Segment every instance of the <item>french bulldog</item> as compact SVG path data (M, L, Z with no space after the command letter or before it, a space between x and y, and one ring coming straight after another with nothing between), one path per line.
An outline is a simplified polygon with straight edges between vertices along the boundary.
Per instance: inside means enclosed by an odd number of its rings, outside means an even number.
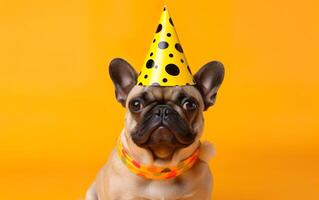
M116 99L126 108L125 125L119 137L120 142L134 159L146 165L163 166L174 166L191 155L196 149L200 149L199 157L191 168L177 177L165 180L154 180L141 177L131 172L119 157L115 147L108 161L97 175L96 179L87 192L85 200L211 200L212 184L212 174L209 169L208 161L214 152L209 143L201 143L200 139L202 135L204 122L203 113L215 103L217 92L224 78L224 67L219 61L213 61L206 64L193 76L197 85L174 86L144 86L136 85L138 75L131 65L123 59L117 58L112 60L109 66L109 73L114 85Z

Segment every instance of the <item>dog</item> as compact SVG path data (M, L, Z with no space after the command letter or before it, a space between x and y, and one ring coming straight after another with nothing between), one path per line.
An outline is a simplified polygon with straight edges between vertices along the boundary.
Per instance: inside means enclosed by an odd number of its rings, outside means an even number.
M131 171L122 161L116 147L112 152L108 161L98 174L95 181L86 193L86 200L209 200L211 196L213 179L209 167L208 162L213 153L212 144L200 142L204 123L203 113L215 103L217 92L224 78L224 69L223 64L217 61L210 62L201 67L194 77L196 85L174 86L161 87L157 86L143 86L137 85L137 73L128 62L120 58L114 58L109 65L109 73L114 85L116 98L127 110L125 118L125 125L119 137L118 141L133 159L148 166L174 166L199 150L198 158L192 166L181 174L175 177L163 180L154 180L139 176Z

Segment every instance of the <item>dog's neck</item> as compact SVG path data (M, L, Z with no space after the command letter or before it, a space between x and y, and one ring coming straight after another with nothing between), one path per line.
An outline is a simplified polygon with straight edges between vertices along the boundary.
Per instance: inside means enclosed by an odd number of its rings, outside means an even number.
M133 173L139 176L147 179L156 180L165 180L169 179L174 178L182 174L191 168L195 164L198 159L200 151L200 145L193 151L191 155L186 158L181 160L176 164L173 165L171 161L168 163L159 163L154 161L150 164L145 164L139 161L136 157L132 157L131 153L132 149L127 149L129 146L129 140L126 140L127 147L124 147L124 142L121 141L122 137L117 141L117 153L119 158L128 169ZM177 154L174 161L178 160L183 157L179 154L179 159L176 160Z
M187 158L193 154L198 148L200 144L200 140L197 140L186 148L180 149L174 152L171 160L154 159L152 155L151 151L137 146L132 140L128 138L128 136L125 132L125 128L121 133L120 137L120 141L125 149L128 151L131 157L140 163L144 165L163 166L175 166L183 160Z

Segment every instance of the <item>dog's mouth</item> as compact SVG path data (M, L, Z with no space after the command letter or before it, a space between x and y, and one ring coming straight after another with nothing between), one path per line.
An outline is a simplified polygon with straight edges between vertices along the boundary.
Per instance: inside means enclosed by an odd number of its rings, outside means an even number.
M177 149L184 148L193 143L196 135L192 131L187 122L180 116L177 113L173 112L165 118L151 113L145 116L141 123L138 125L136 131L131 134L134 143L143 148L149 149L153 154L154 158L158 158L167 160L171 158L173 154Z
M172 156L176 149L178 149L187 146L178 142L178 141L172 132L167 128L163 126L160 126L152 132L149 138L145 144L143 146L152 151L153 157L163 159L171 159Z

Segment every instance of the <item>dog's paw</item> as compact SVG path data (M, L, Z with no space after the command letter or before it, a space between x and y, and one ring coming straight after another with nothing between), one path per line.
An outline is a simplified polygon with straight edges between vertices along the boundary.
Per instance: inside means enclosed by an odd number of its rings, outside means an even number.
M203 141L201 145L199 155L199 159L207 163L209 163L209 162L215 154L215 152L214 147L212 143L208 141Z

